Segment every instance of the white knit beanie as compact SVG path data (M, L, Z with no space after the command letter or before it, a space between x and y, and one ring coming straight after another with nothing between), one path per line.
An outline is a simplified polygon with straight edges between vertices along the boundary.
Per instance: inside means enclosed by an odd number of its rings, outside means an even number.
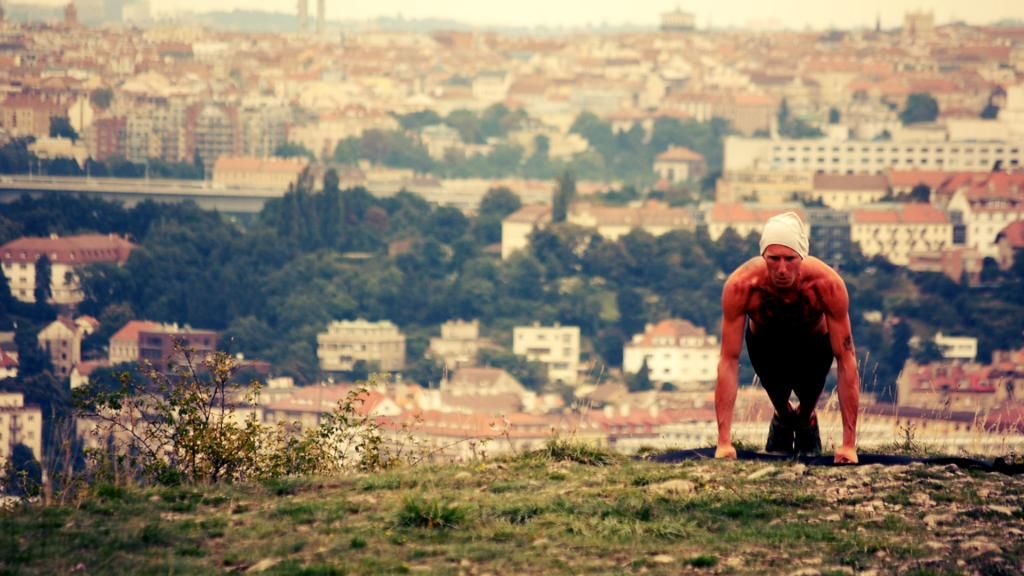
M798 253L803 260L809 255L809 242L805 226L799 216L793 212L787 212L770 218L765 224L760 241L760 251L763 255L768 246L774 244L785 246L792 249Z

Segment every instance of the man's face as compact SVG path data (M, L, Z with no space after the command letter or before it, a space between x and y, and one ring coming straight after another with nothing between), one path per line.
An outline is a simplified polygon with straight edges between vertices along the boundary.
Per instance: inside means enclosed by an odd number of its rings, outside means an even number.
M799 277L802 259L797 252L790 248L775 243L767 247L763 255L767 265L769 280L775 288L789 288L794 287Z

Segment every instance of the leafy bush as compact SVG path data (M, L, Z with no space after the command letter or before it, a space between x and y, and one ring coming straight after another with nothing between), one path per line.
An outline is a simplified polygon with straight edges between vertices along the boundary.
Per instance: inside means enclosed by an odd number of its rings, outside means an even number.
M175 349L180 362L168 375L147 365L141 382L127 373L121 375L118 387L112 391L90 386L76 390L77 416L92 425L94 447L87 451L94 479L117 485L130 481L165 484L278 479L290 476L331 475L353 470L372 471L388 467L394 460L378 423L358 410L368 391L364 386L353 389L315 428L302 430L297 423L284 422L272 427L261 423L257 415L259 382L239 386L233 379L238 364L233 357L219 352L197 359L195 352L178 344ZM270 488L287 491L289 486L275 485Z

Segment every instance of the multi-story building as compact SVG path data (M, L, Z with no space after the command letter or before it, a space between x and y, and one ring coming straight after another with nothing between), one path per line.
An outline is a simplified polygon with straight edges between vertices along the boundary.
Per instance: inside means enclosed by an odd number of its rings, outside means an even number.
M124 117L110 117L96 120L86 131L84 138L91 157L98 161L105 161L113 157L127 157L126 151L127 121Z
M917 252L910 254L907 269L918 272L933 272L943 274L955 282L960 282L965 279L971 284L975 284L979 281L984 259L980 253L975 250L956 244L955 240L956 236L954 227L954 245L939 250L927 252Z
M918 366L913 360L906 363L897 381L898 390L897 403L899 407L911 407L941 411L964 411L977 412L990 409L1011 400L1018 401L1024 397L1024 350L996 353L991 364L984 364L942 361Z
M508 394L518 396L524 395L526 391L522 384L506 371L502 369L490 367L467 367L459 370L452 376L442 382L440 388L442 393L455 396L495 396Z
M819 173L814 175L814 182L812 196L820 200L827 206L834 209L841 210L881 201L889 192L888 178L881 174L831 174Z
M695 30L695 19L694 14L678 9L661 14L661 30L665 32L685 32Z
M859 245L863 254L868 257L879 255L898 265L907 265L910 261L910 254L920 252L936 252L953 245L953 226L946 214L928 204L916 204L884 203L851 211L851 240Z
M3 271L9 282L12 295L20 301L31 303L35 301L35 286L36 266L41 256L46 255L51 263L51 286L52 302L64 305L81 303L83 296L78 285L76 271L78 267L96 263L108 263L125 264L134 245L123 238L115 235L81 235L66 237L22 237L0 246Z
M747 202L769 204L779 204L809 198L814 188L814 174L810 171L742 170L728 173L717 180L715 202L726 203Z
M755 204L733 203L715 203L705 212L705 220L710 238L717 241L726 230L732 228L740 237L746 237L752 233L760 234L766 221L773 216L790 211L796 212L806 222L806 212L801 205L776 205L772 206Z
M144 330L149 331L158 329L160 324L155 322L136 320L131 320L110 337L108 348L108 359L111 366L126 363L134 363L139 361L139 333Z
M37 96L25 94L14 94L0 100L0 129L13 136L33 136L37 138L48 137L50 132L51 120L56 117L67 117L67 106L58 101L45 99Z
M241 140L241 132L238 120L237 108L212 104L198 104L190 107L186 114L185 146L189 156L198 155L206 170L206 177L212 177L212 168L219 156L238 155L242 149Z
M614 241L635 229L640 229L655 236L659 236L675 230L695 231L697 225L695 217L689 208L681 207L673 207L663 202L648 200L642 204L629 206L609 206L585 202L572 203L567 214L567 222L584 228L593 229L604 238Z
M353 321L335 321L330 323L328 330L317 335L317 353L321 369L326 372L351 371L359 360L372 365L376 364L383 371L400 371L405 365L406 338L391 321L372 322L362 319Z
M1024 165L1024 141L1000 142L929 140L885 141L768 139L755 139L729 136L725 140L724 172L757 169L785 170L790 171L799 170L827 173L881 173L887 170L929 170L936 169L957 171L990 170L999 162L1005 169Z
M648 324L642 334L637 334L624 346L623 365L624 372L637 374L646 362L649 377L652 382L669 383L679 386L690 386L714 382L717 376L717 366L719 355L718 339L712 335L707 335L704 329L697 327L688 321L679 319L668 319L653 325Z
M955 192L948 206L948 210L960 212L966 227L966 245L977 251L984 257L999 258L999 248L997 244L998 235L1011 223L1024 220L1024 171L1015 173L992 173L976 177Z
M707 165L703 155L681 146L673 146L657 156L654 163L654 171L659 178L673 184L692 182L698 182L707 174Z
M220 156L213 167L213 184L230 187L274 189L283 192L298 181L299 177L307 167L309 163L305 158L263 158L228 156Z
M569 208L566 220L571 224L593 230L604 238L615 241L636 228L657 236L678 230L696 231L697 221L691 209L683 207L673 207L659 201L649 200L640 205L622 206L611 206L585 202L575 202ZM536 229L544 229L551 221L551 207L547 205L527 205L504 219L502 223L502 257L506 259L515 252L528 246L530 234Z
M807 224L809 228L809 246L811 254L834 267L839 267L850 259L852 246L850 216L849 212L818 208L808 208L807 213Z
M931 41L934 37L935 33L935 21L933 12L919 11L919 12L907 12L904 17L904 24L902 30L902 35L905 42L912 43L919 43Z
M479 338L479 320L468 322L460 320L452 320L441 325L441 336L437 338L431 338L428 350L429 355L444 362L446 369L455 370L475 364L480 345Z
M502 222L502 259L509 259L515 252L528 248L530 234L537 229L541 229L551 222L551 206L537 204L524 206L514 213L506 217Z
M94 331L99 324L93 319L85 316L75 320L62 316L49 324L38 333L37 340L40 347L46 352L57 375L65 377L70 375L74 367L81 362L81 344L83 339Z
M217 351L218 334L214 331L197 329L186 326L180 327L176 324L162 324L155 327L146 327L138 330L138 361L148 363L158 370L180 365L184 362L186 353L192 354L194 359L199 360Z
M544 327L536 323L531 326L518 326L513 329L513 353L524 357L528 360L540 362L546 365L548 380L552 382L562 382L568 384L576 384L578 379L580 348L580 328L575 326L562 326L556 323L553 327Z
M26 446L30 449L37 460L41 460L43 456L42 447L42 413L40 408L36 406L25 406L23 393L17 392L0 392L0 467L4 466L12 455L15 447L20 444Z

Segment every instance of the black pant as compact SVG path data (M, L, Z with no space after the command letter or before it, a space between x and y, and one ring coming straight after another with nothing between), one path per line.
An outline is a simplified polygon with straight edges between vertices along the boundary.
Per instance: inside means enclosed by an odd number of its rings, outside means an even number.
M748 325L745 338L749 357L760 382L768 394L777 413L785 425L793 427L808 424L822 391L833 362L834 356L828 334L798 335L759 327L757 333L751 332ZM797 412L792 411L789 402L790 396L794 391L800 402Z

